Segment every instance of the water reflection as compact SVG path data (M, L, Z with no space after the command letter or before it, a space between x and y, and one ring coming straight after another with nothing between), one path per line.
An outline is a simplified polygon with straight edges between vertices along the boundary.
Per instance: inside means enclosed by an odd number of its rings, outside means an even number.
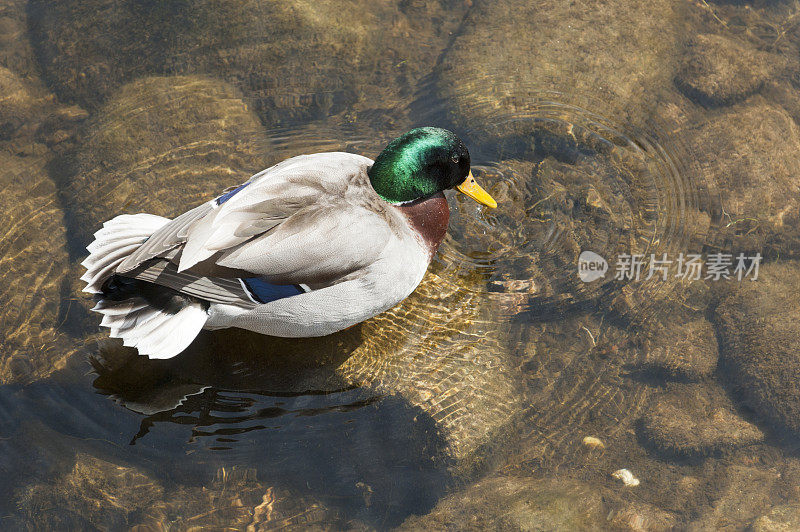
M71 370L25 388L0 390L0 411L5 413L2 469L9 474L19 473L28 461L20 459L34 447L45 460L34 465L35 474L27 473L27 478L48 477L53 466L71 463L70 454L83 453L105 459L135 461L153 479L191 485L215 476L220 467L251 467L261 482L320 500L348 517L386 525L399 522L410 512L427 512L451 482L445 444L431 418L401 398L347 385L331 371L351 352L361 336L357 327L332 338L295 341L268 338L238 330L204 334L188 351L171 360L149 360L124 347L105 341L91 361L96 375L86 374L86 365L73 360ZM99 394L86 389L88 377ZM403 474L387 477L387 469ZM120 415L123 406L130 414ZM365 486L370 498L365 502Z
M145 435L149 427L158 422L192 424L190 414L196 416L195 435L214 436L197 428L217 424L245 424L251 420L277 418L286 415L295 417L322 414L328 410L346 412L379 401L380 396L357 391L357 387L349 385L334 372L361 342L359 326L330 337L292 340L267 337L236 329L203 334L185 351L172 359L154 360L139 356L135 349L125 348L114 342L104 342L91 363L98 376L93 383L96 388L130 410L145 415L140 432L130 443ZM275 401L272 406L262 407L270 396ZM243 432L265 427L250 424ZM231 434L236 429L224 428L221 433ZM253 400L248 394L258 396L260 401ZM294 409L289 403L299 403Z

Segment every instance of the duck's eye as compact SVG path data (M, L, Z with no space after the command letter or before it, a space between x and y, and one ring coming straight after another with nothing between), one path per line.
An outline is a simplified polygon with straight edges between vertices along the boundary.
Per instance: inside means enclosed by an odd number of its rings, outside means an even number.
M458 155L453 155L451 158L452 162L456 164L458 164L460 159Z

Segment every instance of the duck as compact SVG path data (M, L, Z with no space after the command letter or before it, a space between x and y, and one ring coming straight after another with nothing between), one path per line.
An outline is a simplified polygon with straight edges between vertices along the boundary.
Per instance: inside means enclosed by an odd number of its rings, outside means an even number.
M293 338L325 336L351 327L398 305L418 287L447 232L450 213L444 190L455 189L488 208L497 208L497 202L474 180L468 148L458 136L443 128L421 126L391 141L374 160L354 153L329 152L295 156L259 172L240 184L221 191L212 199L172 219L145 213L122 214L104 223L87 248L89 255L81 264L87 269L81 278L97 304L91 309L103 315L100 325L111 330L109 334L149 358L172 358L184 351L203 329L241 328L265 335Z

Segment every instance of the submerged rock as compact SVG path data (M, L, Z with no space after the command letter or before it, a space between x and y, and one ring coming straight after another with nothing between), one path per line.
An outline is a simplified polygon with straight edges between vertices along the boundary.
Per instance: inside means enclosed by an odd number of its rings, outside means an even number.
M536 246L539 256L531 260L543 274L539 284L546 288L541 295L569 299L574 303L584 302L610 294L616 295L620 284L615 282L614 262L619 254L644 252L639 243L650 228L637 222L641 219L637 207L637 194L644 193L644 188L634 192L628 185L631 181L646 179L644 170L637 165L630 168L617 152L613 151L605 156L581 156L573 163L560 162L553 157L547 157L538 167L526 188L534 191L527 198L526 214L519 225L525 232L526 238ZM601 278L588 282L582 282L577 275L580 254L585 251L592 251L609 262L609 269Z
M33 51L33 47L28 37L28 19L26 11L28 0L5 0L0 6L0 64L16 73L25 80L40 87L39 66Z
M701 495L712 499L710 506L702 511L699 517L688 524L687 528L691 530L718 530L722 529L743 530L756 518L766 512L773 503L775 490L780 488L781 473L772 468L734 463L720 468L717 481L708 492Z
M612 480L613 485L591 483L564 475L552 476L535 476L498 472L442 499L428 515L409 517L398 530L526 530L547 531L570 530L669 530L680 524L676 515L638 500L638 489L624 488L618 480Z
M755 443L763 439L763 434L758 428L741 418L734 412L730 402L722 390L715 386L699 384L695 385L672 385L665 394L653 397L642 419L640 433L646 443L659 452L671 457L703 457Z
M573 480L545 478L541 479L527 478L497 474L479 481L464 491L445 497L429 515L409 518L399 530L585 530L604 528L606 514L599 491Z
M689 44L680 69L676 77L676 82L679 88L698 103L706 105L728 105L740 100L758 91L768 79L772 73L776 59L768 53L761 52L735 40L718 35L705 34L696 36Z
M32 26L45 73L63 99L92 107L106 98L120 85L142 76L156 74L212 74L234 84L256 102L256 108L265 123L292 122L339 112L363 97L394 103L398 96L386 87L397 87L401 93L409 94L417 80L430 70L459 21L464 9L464 2L442 0L431 2L376 2L357 0L276 2L261 0L209 0L143 4L133 0L69 0L55 3L44 0L32 0L30 9Z
M596 314L573 312L543 323L518 323L511 336L520 342L515 354L528 391L524 422L519 424L519 440L514 446L510 461L517 469L557 473L572 470L585 471L586 465L596 470L598 457L607 457L604 468L597 476L597 481L616 484L609 474L622 467L631 467L638 474L642 472L624 456L616 456L620 450L633 444L623 440L628 439L646 402L648 390L642 382L626 377L627 367L642 360L642 353L632 340L629 332L615 325L606 317ZM591 449L582 443L587 434L601 439L606 449Z
M764 98L769 102L777 105L784 109L793 119L796 123L800 123L800 95L794 85L778 80L773 79L766 83L761 92Z
M666 511L646 503L640 502L631 502L614 509L608 515L608 524L609 528L623 530L628 530L636 532L647 531L660 531L673 530L678 528L678 519L675 514Z
M800 173L800 129L783 109L769 104L758 95L746 103L732 108L693 128L690 132L699 168L721 196L725 224L735 240L732 248L750 251L766 250L772 254L792 252L800 241L797 228L800 221L800 182L797 178Z
M3 193L0 197L0 210L3 214L0 224L0 263L3 279L3 305L0 311L0 346L0 384L30 380L46 376L63 366L73 347L71 338L57 331L71 302L62 300L63 282L69 270L63 214L56 197L56 188L46 172L46 161L42 146L33 147L39 154L26 157L14 156L0 150L0 177Z
M578 155L573 162L563 162L550 155L539 163L516 160L503 160L479 177L503 206L495 212L478 212L468 204L454 212L450 233L461 254L473 257L482 257L479 253L490 254L493 274L488 287L492 294L506 303L505 313L532 312L538 316L556 314L567 307L586 303L605 294L617 294L613 262L620 253L643 253L645 249L638 245L653 228L640 222L643 215L636 206L646 189L632 190L631 181L646 181L648 177L639 160L630 166L622 154L612 149L607 154ZM583 251L591 251L610 261L610 270L591 282L582 282L578 276L579 258ZM446 246L442 254L448 255L450 248Z
M235 89L226 83L201 77L182 76L145 78L125 86L108 101L86 125L72 171L61 178L63 195L69 210L70 229L82 246L88 244L101 223L119 214L143 212L172 217L213 197L229 186L238 184L266 166L265 142L261 125Z
M787 504L785 505L775 505L769 512L753 521L748 529L753 532L790 532L800 529L800 505L796 504Z
M17 504L21 512L23 521L33 528L65 529L82 528L117 528L130 526L129 517L138 512L148 511L164 497L164 488L156 481L134 468L113 463L83 454L77 454L74 466L67 474L51 483L32 484L18 491ZM51 511L43 511L47 507Z
M762 265L757 281L732 282L729 293L717 308L715 317L721 342L723 367L734 393L745 401L759 416L781 433L800 434L800 381L796 378L800 373L800 322L797 303L800 299L800 265L796 262L782 262Z
M188 486L168 487L148 473L135 467L109 461L79 452L71 470L49 482L34 483L17 491L18 516L12 516L19 527L35 529L108 529L131 528L135 530L153 530L175 527L181 528L264 529L280 527L344 525L337 514L320 503L307 500L297 494L257 481L254 470L232 468L221 468L214 479L202 486Z
M88 112L81 108L73 105L74 106L66 106L55 109L45 117L36 132L36 139L43 142L57 153L63 153L75 150L74 139L79 128L84 121L89 117Z
M683 312L673 307L661 317L645 325L643 333L647 357L643 364L644 369L656 375L681 380L701 380L710 376L716 369L719 357L717 341L713 325L701 315Z
M42 100L33 95L25 82L11 70L0 66L0 140L7 140L13 137L21 127L26 126L30 127L35 110L42 107Z
M415 292L396 307L364 323L361 330L363 341L335 372L350 383L373 388L382 393L398 394L431 416L448 445L447 452L454 461L457 474L469 476L484 467L484 463L513 436L513 423L527 406L518 374L511 364L503 342L507 331L492 320L492 309L487 299L467 287L475 288L475 279L454 279L430 271Z
M509 302L509 312L527 312L540 320L545 316L556 316L567 307L583 305L599 301L626 319L645 323L661 304L680 311L683 305L706 305L700 288L675 277L676 265L671 265L667 277L648 270L651 254L659 260L665 252L674 260L680 249L699 249L710 224L710 218L688 194L676 197L663 190L672 176L658 173L660 161L648 159L641 151L614 146L601 153L578 153L572 162L559 161L559 151L538 163L505 159L480 176L503 205L502 211L474 215L468 210L454 214L450 232L459 245L470 250L489 250L496 275L491 280L491 291L501 293ZM582 277L579 268L586 259L584 253L598 261L605 260L605 270L590 279ZM636 254L641 267L625 269L624 259Z
M499 126L492 117L507 113L520 115L541 105L544 91L561 91L568 97L576 96L578 102L590 101L608 106L600 109L596 103L589 107L594 111L608 118L646 117L660 90L671 82L676 66L679 14L684 2L661 0L645 4L616 0L605 2L586 0L575 2L548 1L531 3L512 0L501 1L477 0L468 14L461 31L438 65L437 94L446 105L450 120L458 127L474 131L477 141L485 137L485 132L495 127L506 128L508 133L521 126L513 121L505 121Z
M41 80L40 69L31 44L28 33L27 0L7 0L0 5L0 141L21 140L13 146L12 151L29 152L29 143L33 141L32 135L49 114L60 112L55 109L55 99Z
M60 111L56 107L56 99L42 82L39 65L28 35L27 0L7 0L0 5L0 142L12 141L13 145L10 150L19 153L30 153L30 143L41 140L33 135L44 120L49 116Z

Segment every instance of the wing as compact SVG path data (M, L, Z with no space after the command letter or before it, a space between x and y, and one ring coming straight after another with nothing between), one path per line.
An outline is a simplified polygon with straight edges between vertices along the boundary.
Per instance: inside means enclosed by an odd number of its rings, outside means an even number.
M184 213L163 226L152 234L141 246L124 260L116 269L116 273L127 273L135 269L150 259L163 258L185 243L189 226L213 211L213 204L209 202Z
M117 271L125 274L151 258L168 257L178 261L178 273L183 272L204 261L211 261L220 266L262 277L272 282L284 284L325 284L345 276L377 260L394 231L384 215L385 207L371 189L366 172L373 161L353 154L327 153L293 158L255 175L243 186L180 216L152 235Z
M327 284L375 262L380 256L393 233L387 221L378 214L363 207L350 205L343 208L336 206L312 206L300 210L269 231L243 244L224 250L216 261L219 266L251 272L271 282L281 284L305 284L312 285Z

